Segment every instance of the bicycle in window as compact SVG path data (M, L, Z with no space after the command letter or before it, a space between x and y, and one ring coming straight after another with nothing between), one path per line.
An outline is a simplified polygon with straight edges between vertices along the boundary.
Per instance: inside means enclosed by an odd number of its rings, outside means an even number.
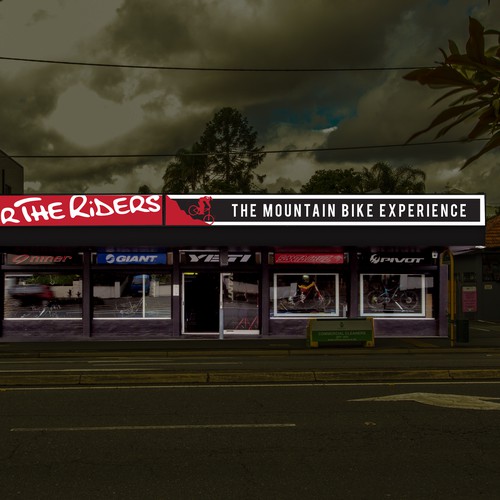
M417 293L412 290L402 290L398 284L397 286L390 288L383 286L382 291L378 290L373 290L368 293L367 299L368 305L373 311L387 310L391 305L395 305L400 311L406 311L410 312L415 310L418 306L420 301Z
M29 312L21 314L21 318L57 318L61 317L61 306L58 302L51 301L44 305L38 306L32 305Z
M298 293L292 296L282 298L279 303L279 309L282 311L297 312L325 312L332 301L331 295L326 291L321 291L313 280L311 284L307 283L298 286Z

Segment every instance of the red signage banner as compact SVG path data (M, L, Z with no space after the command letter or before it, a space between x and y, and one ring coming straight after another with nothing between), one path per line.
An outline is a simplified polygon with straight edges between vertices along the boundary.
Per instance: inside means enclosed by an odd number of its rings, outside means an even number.
M12 196L0 196L0 226L7 226L157 226L163 224L162 203L162 195L54 195Z
M250 197L239 195L167 195L157 194L139 195L107 194L45 195L30 194L26 195L9 195L0 197L0 227L41 226L129 226L192 226L203 227L226 226L248 227L283 226L309 227L316 226L472 226L485 227L485 195L465 195L452 197L440 195L261 195Z
M81 264L82 260L80 255L68 255L64 254L56 255L47 255L25 254L7 254L6 259L6 265L70 265Z
M274 260L275 264L344 264L344 254L342 253L327 254L313 253L275 253Z

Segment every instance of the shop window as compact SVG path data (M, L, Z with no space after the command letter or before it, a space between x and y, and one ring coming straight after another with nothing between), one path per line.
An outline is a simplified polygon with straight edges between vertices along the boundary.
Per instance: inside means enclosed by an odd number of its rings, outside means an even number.
M404 316L432 317L432 303L433 281L432 277L426 277L422 274L362 274L360 291L361 295L360 300L361 316L385 316L389 317Z
M475 272L463 272L463 282L474 282L476 281L476 277Z
M40 273L21 272L11 273L7 272L5 278L4 319L82 319L82 277L78 274L58 272Z
M484 254L482 257L482 280L487 282L490 281L500 281L500 256L491 254Z
M312 317L345 315L345 311L340 311L339 302L339 275L326 273L281 273L274 275L273 286L271 291L272 309L274 316L281 317L287 317L308 316Z
M115 319L119 318L126 319L140 318L157 319L171 319L171 274L146 273L142 271L135 272L111 271L93 273L92 279L94 319Z
M255 273L223 273L222 277L223 293L224 323L224 330L236 333L242 333L259 332L259 327L258 309L259 305L259 275Z

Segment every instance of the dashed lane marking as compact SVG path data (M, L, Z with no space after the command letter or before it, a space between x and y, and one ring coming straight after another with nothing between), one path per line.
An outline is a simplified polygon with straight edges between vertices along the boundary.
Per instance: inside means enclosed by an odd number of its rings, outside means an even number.
M191 425L170 425L148 426L114 426L92 427L63 427L53 428L49 427L31 428L13 428L9 430L12 432L82 432L97 431L152 430L183 430L206 429L237 429L284 428L296 427L295 423L270 423L268 424L213 424Z

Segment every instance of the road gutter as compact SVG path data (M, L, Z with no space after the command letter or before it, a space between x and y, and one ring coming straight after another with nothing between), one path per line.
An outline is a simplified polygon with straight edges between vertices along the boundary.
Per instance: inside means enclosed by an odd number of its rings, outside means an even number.
M432 369L418 370L378 369L336 370L268 371L206 371L184 372L113 372L77 373L79 372L28 373L0 374L0 387L25 386L77 386L142 384L146 385L163 384L194 384L207 385L214 384L271 383L317 383L340 382L365 382L430 381L500 380L500 369Z

